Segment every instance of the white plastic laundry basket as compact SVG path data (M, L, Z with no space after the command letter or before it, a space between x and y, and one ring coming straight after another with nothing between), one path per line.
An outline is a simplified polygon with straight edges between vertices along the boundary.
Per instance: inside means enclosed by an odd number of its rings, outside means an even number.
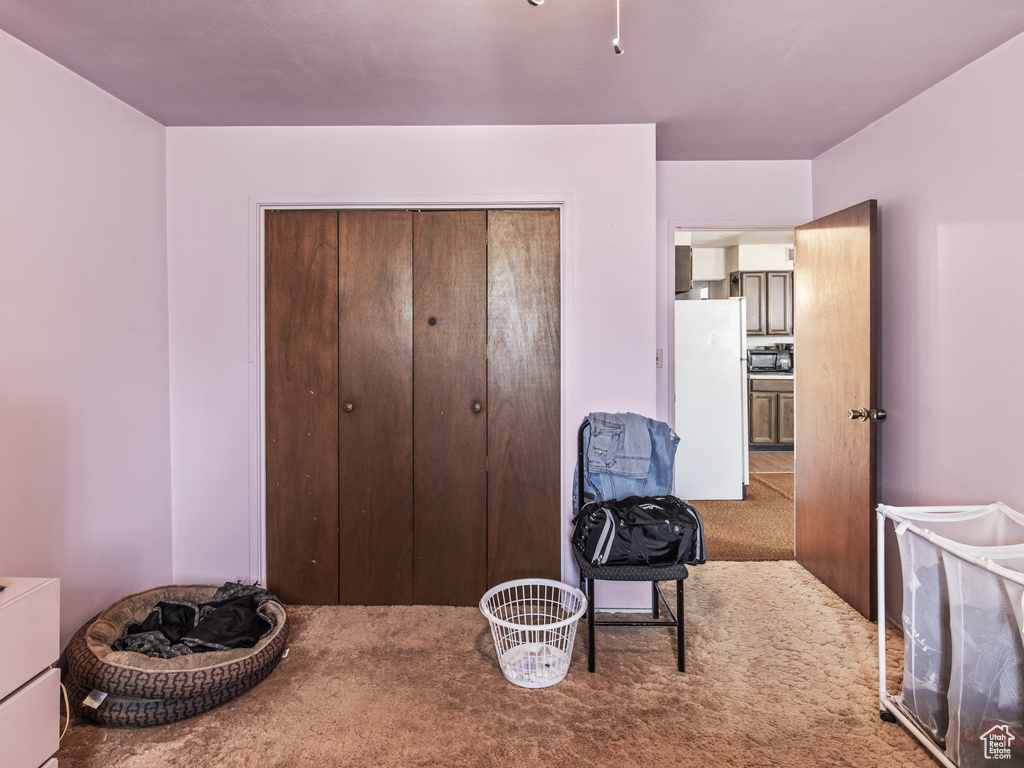
M578 621L587 609L587 599L582 591L558 581L543 579L520 579L500 584L489 590L480 601L480 610L488 620L502 672L509 681L522 687L539 688L554 685L566 676L570 663Z

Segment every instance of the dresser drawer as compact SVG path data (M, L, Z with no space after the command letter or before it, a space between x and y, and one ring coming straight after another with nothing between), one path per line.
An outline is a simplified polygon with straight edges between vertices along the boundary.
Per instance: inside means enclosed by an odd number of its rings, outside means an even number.
M0 744L3 748L0 758L0 768L40 768L59 748L60 708L59 670L51 669L46 671L0 702Z
M0 583L7 587L0 595L0 681L0 700L57 661L60 654L59 643L59 579L0 578Z

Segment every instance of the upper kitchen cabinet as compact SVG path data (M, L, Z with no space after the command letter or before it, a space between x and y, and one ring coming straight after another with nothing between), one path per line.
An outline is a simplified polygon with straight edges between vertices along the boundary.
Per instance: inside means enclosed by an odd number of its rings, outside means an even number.
M765 272L766 298L766 329L767 335L793 335L793 273L789 271Z
M730 296L742 296L746 298L746 334L751 335L766 335L766 319L767 309L765 272L740 272L734 273L730 281Z
M742 296L746 298L746 331L748 335L771 335L788 336L793 334L793 271L762 271L752 272L742 271L732 273L730 277L730 296Z

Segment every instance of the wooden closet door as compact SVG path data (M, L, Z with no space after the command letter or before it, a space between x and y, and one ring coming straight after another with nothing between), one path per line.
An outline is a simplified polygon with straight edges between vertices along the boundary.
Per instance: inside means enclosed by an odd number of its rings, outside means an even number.
M337 211L270 211L265 218L266 518L268 585L284 603L311 604L336 604L338 600L338 478Z
M475 605L486 590L487 472L486 282L487 214L483 211L432 211L414 213L414 298L413 302L414 408L415 603L422 604Z
M513 579L532 577L560 579L561 534L560 515L560 228L558 211L540 210L489 211L488 226L488 468L488 587Z
M412 213L408 211L342 211L339 215L339 393L341 405L339 424L340 476L340 604L411 604L413 597L413 486Z

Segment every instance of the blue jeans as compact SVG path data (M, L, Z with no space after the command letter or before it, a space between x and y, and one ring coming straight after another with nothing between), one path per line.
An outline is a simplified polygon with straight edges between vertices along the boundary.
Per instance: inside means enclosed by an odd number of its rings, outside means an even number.
M584 504L593 500L620 499L630 496L650 496L671 495L674 487L674 460L679 438L667 424L631 413L615 414L597 412L589 415L590 428L584 431ZM579 510L579 464L574 473L573 494L574 516Z

